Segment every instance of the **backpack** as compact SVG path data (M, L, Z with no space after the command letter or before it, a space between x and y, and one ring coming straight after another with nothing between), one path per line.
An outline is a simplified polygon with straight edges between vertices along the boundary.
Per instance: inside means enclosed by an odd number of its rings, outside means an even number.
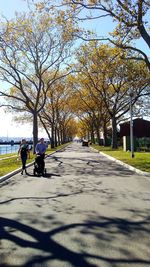
M22 145L21 146L20 152L21 156L26 155L27 155L28 151L28 145L26 144Z

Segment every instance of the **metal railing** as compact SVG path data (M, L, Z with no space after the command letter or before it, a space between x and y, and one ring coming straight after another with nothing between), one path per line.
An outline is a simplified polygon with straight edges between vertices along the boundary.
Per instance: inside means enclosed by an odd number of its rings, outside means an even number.
M19 145L7 145L3 144L5 145L0 145L0 155L7 154L9 154L17 152L19 148Z

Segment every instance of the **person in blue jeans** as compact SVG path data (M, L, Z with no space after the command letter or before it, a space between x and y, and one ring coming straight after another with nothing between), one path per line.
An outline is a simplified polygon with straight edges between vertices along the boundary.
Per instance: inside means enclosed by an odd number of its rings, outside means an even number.
M26 167L26 163L29 153L29 147L26 141L26 139L22 139L18 152L19 155L21 159L22 163L22 169L21 174L23 175L24 170L27 175Z

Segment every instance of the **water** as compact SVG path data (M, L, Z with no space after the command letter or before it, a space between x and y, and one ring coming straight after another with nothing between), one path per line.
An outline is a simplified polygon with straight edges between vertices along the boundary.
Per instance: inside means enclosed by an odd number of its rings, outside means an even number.
M19 146L20 145L8 145L2 144L4 145L0 145L0 155L4 154L8 154L18 152Z

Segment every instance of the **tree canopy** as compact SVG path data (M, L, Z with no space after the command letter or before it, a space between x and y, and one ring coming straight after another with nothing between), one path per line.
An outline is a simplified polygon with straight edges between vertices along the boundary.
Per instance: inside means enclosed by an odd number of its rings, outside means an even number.
M58 74L60 68L65 66L70 55L72 40L69 36L66 38L67 35L66 28L61 25L54 20L53 16L44 12L40 13L36 13L30 12L29 14L17 15L15 19L1 23L0 33L1 31L0 48L0 79L10 85L9 89L1 89L0 94L7 99L9 106L18 111L26 111L33 115L33 131L34 143L37 144L38 134L38 115L44 107L49 89L54 82L60 78Z
M148 1L137 0L127 1L124 0L106 1L95 0L91 1L60 0L56 1L32 1L27 1L34 4L30 6L30 13L16 14L14 19L1 22L0 27L1 38L0 39L0 79L9 85L8 89L1 88L0 93L7 102L3 104L11 108L21 114L20 119L24 116L33 120L33 132L34 146L37 142L38 136L38 123L44 127L53 145L57 145L57 143L65 142L67 136L73 136L78 132L90 135L94 141L95 134L100 144L100 132L103 131L104 136L106 140L108 127L112 127L112 142L113 148L117 147L117 124L127 116L129 110L130 96L131 89L134 94L132 101L137 115L140 104L142 108L149 105L148 97L144 97L149 95L149 72L147 66L150 70L148 54L140 49L135 44L136 40L141 39L150 47L149 36L148 14L150 5ZM80 27L80 21L93 20L100 20L104 18L111 17L115 22L116 28L109 36L100 38L94 33L88 32ZM79 39L87 40L79 46ZM79 117L77 122L75 117Z
M91 37L89 31L85 35L79 28L79 32L73 32L85 40L94 39L108 41L116 46L121 48L124 50L134 51L136 53L131 57L128 53L128 58L136 60L144 60L146 64L150 71L149 53L145 51L138 45L136 41L140 39L144 41L147 46L147 50L148 52L150 47L149 22L150 2L147 0L113 0L115 1L107 0L84 0L80 1L72 0L58 0L54 2L52 1L40 1L38 5L42 8L46 8L48 10L55 7L63 11L63 15L66 20L70 18L76 23L80 23L81 21L90 20L91 23L96 20L100 23L104 18L111 17L114 22L116 26L114 31L112 32L110 36L97 36L92 34Z

